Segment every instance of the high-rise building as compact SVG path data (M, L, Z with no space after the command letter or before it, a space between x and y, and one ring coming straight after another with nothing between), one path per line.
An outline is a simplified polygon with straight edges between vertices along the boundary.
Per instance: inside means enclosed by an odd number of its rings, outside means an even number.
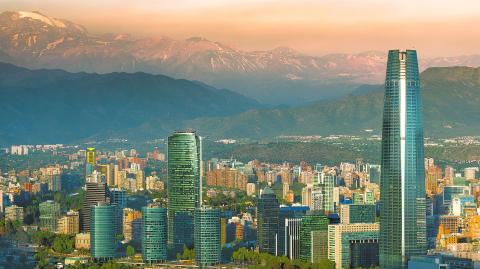
M353 268L370 268L379 265L379 223L358 223L356 224L348 224L328 225L328 259L335 262L336 269Z
M365 223L374 223L376 219L376 209L375 205L367 204L343 204L340 208L340 216L342 224Z
M82 206L82 227L84 232L90 232L90 209L92 205L95 205L100 202L109 202L110 200L107 195L108 189L105 183L86 182L85 199ZM114 227L116 226L111 226Z
M264 188L264 189L258 201L257 209L258 231L258 245L261 252L266 252L275 255L276 251L276 246L278 229L279 221L279 204L275 194L271 188L268 186Z
M194 131L181 131L175 133L168 138L168 203L168 242L177 249L181 249L185 245L191 247L194 241L193 226L194 210L201 205L201 173L202 147L201 139Z
M90 223L91 230L90 231L90 253L92 258L96 260L107 260L111 259L115 257L115 228L114 230L115 222L115 205L111 205L104 202L100 202L95 205L92 205L90 213L91 214Z
M57 232L61 234L76 234L80 232L79 221L79 212L77 211L69 210L66 215L62 217L58 220Z
M167 214L166 209L155 204L151 204L142 208L142 222L143 226L142 233L142 251L143 261L146 263L157 263L167 259Z
M194 223L194 232L195 256L196 262L200 267L214 265L220 262L221 253L220 230L220 210L215 208L207 207L200 207L195 210Z
M51 200L46 201L39 204L39 208L40 216L39 215L41 229L50 231L51 232L56 232L57 230L57 222L60 217L60 204L56 202Z
M86 177L92 174L96 164L96 149L94 148L87 148L85 158L85 175Z
M286 255L290 252L288 248L292 238L292 234L295 234L296 238L296 243L298 243L298 232L291 230L293 228L290 224L294 225L291 222L287 223L287 219L291 220L289 221L300 220L304 216L309 209L309 207L305 206L295 205L291 206L287 206L281 205L279 209L279 216L278 218L279 222L277 236L277 241L276 256ZM296 257L298 258L298 254Z
M300 225L300 255L299 257L302 261L315 263L328 258L328 228L329 222L328 217L324 215L319 213L310 211L302 218Z
M7 220L14 221L18 221L19 223L23 223L24 219L24 208L16 205L12 205L5 208L5 219Z
M116 222L115 226L116 230L116 234L122 234L123 232L123 224L122 220L123 220L122 212L125 207L126 209L126 190L125 190L121 188L113 188L115 189L110 189L110 194L111 204L115 204L117 212L116 213Z
M380 268L405 268L409 258L413 255L423 255L426 251L426 218L424 154L422 107L417 57L416 51L412 50L403 51L389 50L385 86L383 123L382 136L381 189Z
M135 221L142 218L142 215L141 211L139 211L129 208L124 208L122 211L122 220L123 226L122 230L123 230L124 239L126 242L130 241L134 239L134 221Z
M285 222L284 227L284 244L283 242L284 248L284 253L279 254L286 256L292 260L298 259L300 256L300 232L301 218L288 218L283 222Z

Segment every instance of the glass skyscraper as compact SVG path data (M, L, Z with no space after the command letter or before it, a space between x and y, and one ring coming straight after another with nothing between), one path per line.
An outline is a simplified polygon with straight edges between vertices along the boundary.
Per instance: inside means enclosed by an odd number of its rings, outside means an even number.
M103 202L99 202L98 204L92 206L90 212L91 216L90 221L91 221L90 228L91 246L90 250L92 258L96 260L107 260L115 257L115 220L116 214L115 205L111 205Z
M385 84L384 107L382 138L381 189L380 266L382 268L406 268L408 260L412 255L424 254L426 250L426 225L423 130L422 109L419 75L416 51L412 50L401 51L397 50L389 50Z
M201 139L194 131L178 131L168 138L168 237L168 241L170 245L178 250L182 249L184 245L189 247L193 246L194 241L193 226L195 208L199 207L201 203Z
M221 253L220 230L220 210L215 208L207 207L200 207L195 210L194 230L195 232L195 257L197 265L201 267L217 264L220 262Z
M276 253L276 249L277 237L279 221L279 204L277 200L276 196L272 189L268 186L266 186L263 191L258 202L257 208L258 230L257 234L258 238L258 244L260 252L267 252L273 255L277 254Z
M166 209L154 204L152 204L142 208L142 223L143 227L142 232L142 247L143 261L147 263L156 263L167 259L167 216Z

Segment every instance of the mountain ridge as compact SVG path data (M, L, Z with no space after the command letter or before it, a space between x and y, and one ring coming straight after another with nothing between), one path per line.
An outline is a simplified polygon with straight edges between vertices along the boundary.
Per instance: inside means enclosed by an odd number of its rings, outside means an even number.
M17 143L65 143L95 137L122 134L128 130L133 130L150 122L155 122L154 131L149 133L150 137L161 137L174 129L179 128L178 122L202 116L231 115L260 106L256 101L229 90L215 88L201 83L180 79L174 79L167 76L142 73L115 73L105 74L71 73L61 70L30 70L4 63L0 63L0 138L0 144ZM135 133L134 136L145 137L142 133Z
M104 34L92 35L85 27L63 19L56 19L38 12L37 15L24 16L18 12L2 12L0 18L0 60L29 68L57 68L73 72L83 71L101 73L140 71L153 74L162 74L172 77L201 81L218 88L227 88L267 104L283 104L296 105L318 100L339 97L349 93L361 85L379 83L383 80L387 53L372 51L354 54L337 53L320 56L311 56L286 47L279 47L263 51L246 51L201 37L193 37L182 40L163 37L136 38L127 34ZM471 56L445 57L430 59L420 59L420 66L424 69L433 65L480 65L480 54ZM58 27L48 21L59 21L66 27ZM30 17L44 16L39 20Z

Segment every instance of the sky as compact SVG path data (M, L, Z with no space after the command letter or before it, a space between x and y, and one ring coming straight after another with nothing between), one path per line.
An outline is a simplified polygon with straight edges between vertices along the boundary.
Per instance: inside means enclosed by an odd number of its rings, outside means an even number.
M362 0L244 0L237 1L217 0L86 0L79 1L49 0L0 0L0 11L37 11L52 17L67 19L85 26L93 33L128 33L138 37L166 36L177 39L184 39L194 36L199 36L245 50L266 50L281 46L287 46L304 53L314 55L323 55L331 53L356 53L366 51L384 51L395 48L403 49L408 48L417 49L420 55L427 57L452 56L475 54L480 54L480 0L408 0L398 1Z

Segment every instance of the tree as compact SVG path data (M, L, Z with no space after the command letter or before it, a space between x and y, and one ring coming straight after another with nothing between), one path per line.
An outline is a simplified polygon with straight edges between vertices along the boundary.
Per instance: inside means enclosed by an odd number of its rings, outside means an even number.
M128 245L126 249L126 256L130 258L134 256L135 254L135 250L133 246L129 245Z

